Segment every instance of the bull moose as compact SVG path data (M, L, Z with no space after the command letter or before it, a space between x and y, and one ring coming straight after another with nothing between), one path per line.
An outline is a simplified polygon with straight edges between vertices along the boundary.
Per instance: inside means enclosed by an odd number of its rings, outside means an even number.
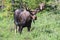
M19 27L18 30L20 33L21 33L24 27L27 27L28 29L28 31L30 31L32 20L34 23L37 18L36 13L44 9L45 4L43 3L39 4L39 7L34 10L31 10L27 8L25 9L19 9L15 10L14 15L14 22L16 26L16 33L17 31L17 25Z
M17 31L17 25L19 27L18 31L21 33L23 28L26 27L28 28L28 31L30 31L32 21L35 21L37 17L36 18L36 13L31 13L33 12L25 9L20 10L22 9L17 9L16 11L15 9L14 18L14 22L16 26L16 33Z

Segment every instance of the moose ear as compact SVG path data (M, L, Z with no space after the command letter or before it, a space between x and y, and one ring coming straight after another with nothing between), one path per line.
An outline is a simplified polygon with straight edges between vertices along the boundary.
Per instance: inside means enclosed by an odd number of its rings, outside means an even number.
M35 24L35 20L37 20L37 18L36 16L34 21L33 19L33 23Z
M26 10L30 12L31 15L33 12L32 10Z

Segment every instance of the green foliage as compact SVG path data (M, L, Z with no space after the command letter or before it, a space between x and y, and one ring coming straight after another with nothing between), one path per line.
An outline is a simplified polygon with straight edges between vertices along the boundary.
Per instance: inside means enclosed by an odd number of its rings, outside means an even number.
M37 16L38 16L36 21L34 25L34 23L32 23L31 27L32 25L31 32L27 32L27 28L24 28L21 35L19 33L15 33L13 19L13 15L12 17L10 16L8 17L0 14L0 20L1 18L0 23L0 39L3 40L60 40L60 14L54 14L53 12L43 11L37 14ZM5 14L4 12L3 14ZM41 13L41 14L40 15L40 13Z
M46 8L45 10L41 11L35 15L37 15L37 20L36 20L34 25L33 21L31 27L31 32L29 32L28 33L27 28L24 28L21 35L19 33L15 33L15 27L14 29L15 24L14 26L13 14L14 12L12 11L18 8L19 8L19 0L15 0L15 4L12 6L11 0L6 0L4 6L5 4L5 8L2 10L4 11L0 11L0 40L60 40L60 4L57 3L53 0L23 0L23 4L24 2L28 2L26 3L29 8L34 9L37 7L40 2L46 2L46 5L52 5L52 4L57 5L57 7L54 11L53 9L51 10L50 8ZM48 9L49 11L46 10ZM55 3L56 3L57 4L55 4Z

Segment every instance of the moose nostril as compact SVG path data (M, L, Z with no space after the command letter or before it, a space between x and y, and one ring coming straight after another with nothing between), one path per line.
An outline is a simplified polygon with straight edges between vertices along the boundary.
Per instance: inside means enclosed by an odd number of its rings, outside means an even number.
M35 20L37 20L37 17L35 17Z

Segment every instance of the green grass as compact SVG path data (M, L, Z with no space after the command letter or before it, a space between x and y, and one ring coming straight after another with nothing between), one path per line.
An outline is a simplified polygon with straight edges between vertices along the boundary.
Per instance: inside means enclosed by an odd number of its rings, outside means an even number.
M27 28L24 28L21 35L19 33L15 33L14 28L13 17L9 16L8 18L6 14L6 16L2 15L7 13L0 13L0 40L60 40L60 14L54 14L53 12L49 12L43 11L43 13L41 12L36 15L38 16L36 22L35 20L35 25L32 21L32 23L31 27L32 25L31 30L33 31L29 32L28 33Z

